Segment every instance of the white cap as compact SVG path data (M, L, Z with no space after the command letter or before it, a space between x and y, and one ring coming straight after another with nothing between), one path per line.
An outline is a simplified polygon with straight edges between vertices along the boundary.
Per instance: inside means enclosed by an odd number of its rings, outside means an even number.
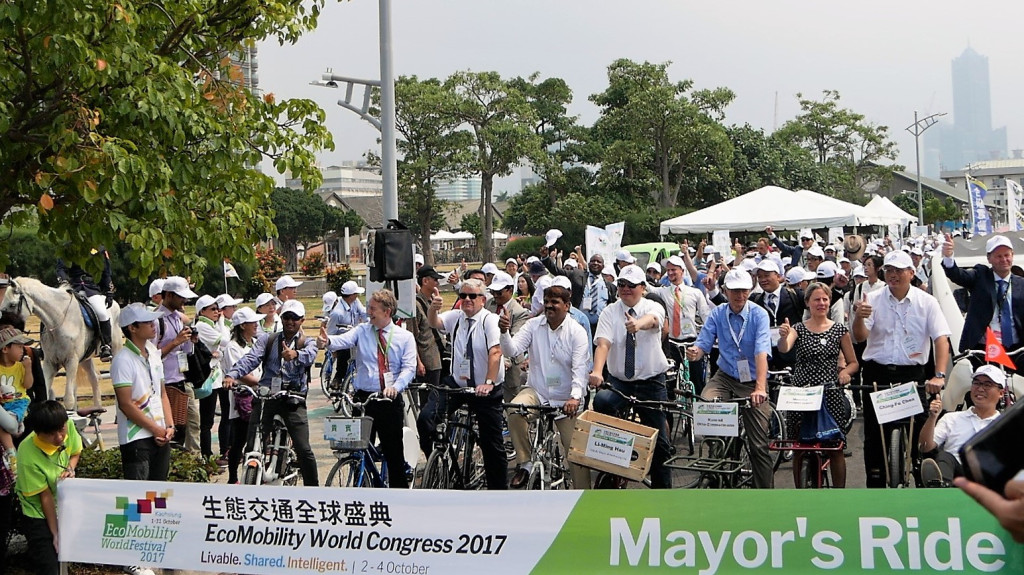
M544 289L552 284L553 279L551 275L546 275L539 278L535 284L535 293L539 292L542 298Z
M424 257L421 253L418 253L414 254L414 264L418 264L423 265L425 262Z
M162 293L164 287L165 281L162 277L154 280L150 283L149 290L149 297L151 298Z
M137 302L129 305L121 309L118 321L119 326L123 328L137 322L151 322L163 316L164 314L151 311L142 303Z
M557 241L563 234L560 230L556 229L551 229L546 232L545 237L545 243L546 247L550 247L554 245Z
M920 247L916 247L916 246L911 249L909 253L912 255L921 256L922 258L924 254Z
M239 298L235 298L230 295L225 293L220 295L216 298L216 302L219 308L232 307L237 306L243 302L243 299Z
M285 301L280 310L280 315L283 316L284 314L289 312L294 313L300 317L305 317L305 309L303 303L296 299Z
M792 263L792 259L790 256L786 256L781 258L781 262L783 266L791 265Z
M897 250L886 254L883 260L883 266L888 266L905 269L914 269L914 264L910 257L906 252Z
M506 288L512 287L515 285L512 277L508 273L501 271L496 271L488 288L490 291L500 291Z
M867 278L867 275L863 267L856 267L858 268L854 269L852 275L854 278L858 277Z
M757 264L756 269L761 271L772 272L781 274L781 270L776 261L769 258L764 258Z
M972 380L980 375L986 376L995 383L1001 386L1005 386L1006 382L1004 374L998 368L993 365L983 365L976 370L972 375Z
M817 268L815 274L816 278L823 279L833 278L836 275L837 267L835 263L830 261L823 261Z
M727 265L731 265L735 260L735 257L731 254L726 254L723 258L723 263Z
M195 305L195 309L197 314L206 308L212 306L216 306L216 300L213 296L207 295L203 295L196 300Z
M252 323L262 321L266 316L266 314L260 314L248 307L240 307L231 318L233 325L240 325L248 323Z
M990 238L986 243L986 252L987 254L992 252L999 247L1004 246L1013 249L1012 243L1010 241L1006 236L1001 235L997 235Z
M659 273L662 273L662 269L660 264L658 262L652 261L647 265L646 269L648 270L653 269Z
M624 261L630 264L635 263L636 259L629 251L625 250L619 250L615 257L616 261Z
M756 261L752 259L745 259L739 264L738 268L743 270L749 273L750 272L755 270L758 265Z
M481 269L485 275L489 275L494 274L498 271L498 267L493 263L489 262L484 264Z
M798 284L803 281L806 274L806 270L799 266L793 266L786 274L786 280L789 285L794 285Z
M616 280L623 280L636 285L646 283L646 277L644 271L637 266L633 264L622 267Z
M255 303L255 307L258 308L272 301L275 299L273 295L265 292L256 297Z
M353 280L349 280L342 285L340 289L340 295L345 296L364 293L365 289L361 287Z
M710 245L706 245L703 250L703 254L708 255L706 254L711 254L715 253L715 249L714 246Z
M824 251L829 251L836 252L837 250L836 246L832 245L833 244L829 244L824 247Z
M334 306L339 296L333 291L328 291L323 294L322 298L323 304L322 311L325 313L330 311Z
M816 257L820 258L824 258L824 252L820 246L815 245L807 250L807 255Z
M171 276L165 279L163 287L163 292L172 292L186 299L191 299L199 296L189 288L187 280L180 276Z
M570 280L565 276L556 276L551 282L548 287L561 287L567 290L571 293L572 289Z
M842 264L843 263L851 263L851 260L848 258L844 256L845 257L841 257L838 259L838 263Z
M509 258L505 260L505 264L506 266L510 263L512 263L518 265L518 260L515 258Z
M807 238L812 240L815 239L814 235L810 228L804 228L799 231L799 239L803 239Z
M539 262L541 260L536 256L529 256L526 261L525 263L528 265L531 263L535 262Z
M613 267L609 265L608 265L603 268L602 272L602 275L609 275L613 277L614 278L616 274L615 275L615 271Z
M672 265L677 267L684 268L685 264L683 260L680 256L670 256L666 261L666 265Z
M909 244L904 244L899 248L904 252L909 253L911 248L910 248Z
M275 286L275 290L279 291L283 289L296 287L300 286L304 282L298 282L293 279L290 275L283 275L276 281Z
M724 282L727 289L752 289L753 285L753 280L749 273L740 269L733 269L726 274Z
M567 260L563 264L565 268L574 268L578 267L578 263L575 259L571 258Z

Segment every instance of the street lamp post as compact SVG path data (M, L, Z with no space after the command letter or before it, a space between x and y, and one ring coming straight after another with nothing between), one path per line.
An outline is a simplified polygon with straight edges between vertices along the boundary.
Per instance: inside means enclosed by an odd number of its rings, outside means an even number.
M945 113L936 113L920 119L918 117L918 113L915 109L914 116L915 122L905 129L915 136L916 179L917 187L918 225L925 225L924 218L920 158L920 135L933 125L938 122L937 118L946 115Z

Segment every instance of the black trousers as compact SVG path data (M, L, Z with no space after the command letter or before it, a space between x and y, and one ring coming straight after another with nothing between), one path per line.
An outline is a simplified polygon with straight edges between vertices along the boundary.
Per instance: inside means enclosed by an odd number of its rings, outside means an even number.
M229 476L228 483L233 484L239 481L238 472L238 468L246 451L246 446L248 434L249 421L238 416L237 418L229 420L231 431L231 441L228 453L228 468Z
M125 480L165 481L168 479L171 454L170 444L158 445L153 437L146 437L129 442L119 447L122 458L122 466Z
M200 423L200 451L204 458L209 458L212 454L212 430L216 415L216 407L219 397L217 391L199 401Z
M283 418L295 452L297 457L304 486L319 486L318 474L315 456L310 446L307 412L305 403L298 405L289 405L287 401L282 400L264 401L262 408L261 431L268 434L273 428L273 417L278 414Z
M886 446L883 439L898 422L884 425L880 432L876 414L869 395L873 390L861 390L864 430L864 460L866 475L866 488L886 488L885 452ZM864 362L861 374L863 385L870 386L877 383L880 389L885 389L890 386L909 382L922 383L927 367L914 365L904 366L886 366L869 360ZM915 418L914 432L911 440L913 457L917 456L919 432L928 413L927 408L923 413ZM924 388L919 390L923 406L928 405L924 397Z
M229 418L231 401L230 390L223 387L215 390L214 395L218 396L221 417L218 427L219 455L223 457L227 455L233 442L233 438L232 434L233 430L231 422Z
M432 390L426 403L421 410L417 423L420 439L420 446L424 453L429 455L432 450L437 425L441 417L446 417L465 404L475 416L479 433L479 443L483 456L488 490L504 490L508 488L508 462L505 453L502 432L504 417L501 407L504 392L498 384L487 397L457 394L451 396ZM449 376L442 379L441 384L453 388L457 387L453 379Z
M399 395L391 401L370 401L364 409L365 414L373 419L373 432L380 441L381 451L387 464L389 484L390 488L408 488L408 483L405 472L404 444L403 440L404 406L403 395ZM353 398L357 402L365 402L370 393L365 391L356 391Z
M27 540L28 552L32 558L31 562L35 571L39 575L59 575L59 566L57 552L53 544L53 537L45 519L25 517L22 520L22 528Z

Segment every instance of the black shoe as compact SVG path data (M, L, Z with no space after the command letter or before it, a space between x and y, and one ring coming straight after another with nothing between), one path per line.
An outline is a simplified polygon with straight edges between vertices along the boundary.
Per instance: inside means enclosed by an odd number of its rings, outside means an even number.
M522 468L517 468L510 483L510 487L514 489L519 489L524 487L529 477L529 472Z
M920 474L924 487L943 487L944 485L942 473L938 465L934 459L930 458L926 458L921 462Z
M108 344L102 344L99 348L99 357L101 361L106 362L111 361L112 355L111 346Z

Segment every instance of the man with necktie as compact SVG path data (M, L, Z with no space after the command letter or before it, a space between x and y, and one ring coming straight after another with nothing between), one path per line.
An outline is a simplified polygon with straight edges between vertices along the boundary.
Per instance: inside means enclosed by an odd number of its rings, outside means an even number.
M803 321L804 305L803 292L783 285L778 260L767 258L759 262L756 272L757 282L763 291L750 295L750 301L764 308L769 317L772 349L769 368L775 371L795 365L796 355L795 350L783 354L778 352L779 328L788 318L790 325L795 325Z
M684 284L685 263L680 256L676 255L666 259L665 270L670 285L659 288L662 301L666 304L667 316L667 340L665 350L666 356L680 363L683 359L673 342L692 342L697 338L698 320L702 325L710 315L710 309L707 299L701 291ZM704 387L704 360L691 363L689 368L690 378L698 392Z

